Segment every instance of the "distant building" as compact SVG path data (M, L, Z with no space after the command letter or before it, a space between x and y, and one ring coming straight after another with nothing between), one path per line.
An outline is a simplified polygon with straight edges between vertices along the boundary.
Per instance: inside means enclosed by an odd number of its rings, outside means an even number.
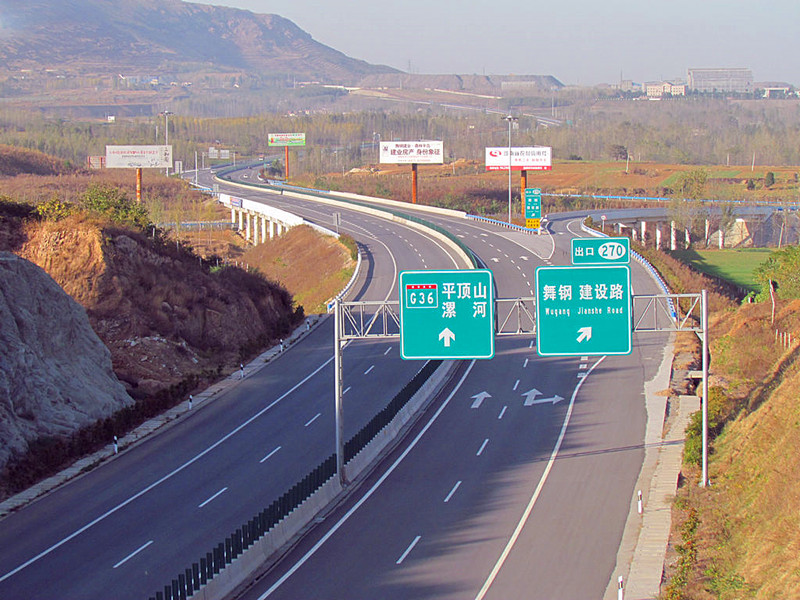
M688 70L688 86L690 90L703 93L718 92L726 92L749 93L753 92L753 79L752 70L745 68L700 68Z
M686 84L679 82L676 83L665 81L659 82L650 82L645 84L645 89L646 95L650 98L660 98L664 96L685 96L686 90Z

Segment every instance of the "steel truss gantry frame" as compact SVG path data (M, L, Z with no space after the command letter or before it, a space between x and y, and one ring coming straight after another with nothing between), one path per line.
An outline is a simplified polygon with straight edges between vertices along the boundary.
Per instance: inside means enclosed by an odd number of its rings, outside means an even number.
M695 332L702 341L702 478L701 485L705 486L708 481L708 310L706 289L699 293L636 295L631 295L633 306L633 333L673 332ZM399 301L370 301L344 302L337 299L334 304L335 407L337 471L341 485L347 484L343 461L344 452L342 399L343 389L342 355L345 344L351 340L375 338L397 338L400 334ZM495 298L495 335L500 336L536 334L534 297Z

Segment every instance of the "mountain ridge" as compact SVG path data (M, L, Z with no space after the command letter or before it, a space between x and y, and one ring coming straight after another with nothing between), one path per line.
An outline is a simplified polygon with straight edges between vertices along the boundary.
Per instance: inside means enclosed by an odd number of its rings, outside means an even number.
M275 14L257 14L246 10L185 2L178 0L127 0L123 3L106 0L33 0L27 4L13 0L0 0L0 65L9 71L31 69L65 70L82 74L123 72L188 71L200 65L217 70L249 70L274 75L283 74L342 83L355 81L366 75L399 72L391 67L371 64L348 56L315 40L291 21Z

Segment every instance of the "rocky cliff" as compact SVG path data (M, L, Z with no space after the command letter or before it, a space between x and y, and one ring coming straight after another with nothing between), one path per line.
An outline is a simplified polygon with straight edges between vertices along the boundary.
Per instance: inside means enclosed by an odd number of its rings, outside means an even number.
M9 252L0 252L0 375L0 465L5 464L13 450L24 450L29 442L36 438L69 434L133 402L113 372L110 353L92 329L84 309L74 300L40 267Z

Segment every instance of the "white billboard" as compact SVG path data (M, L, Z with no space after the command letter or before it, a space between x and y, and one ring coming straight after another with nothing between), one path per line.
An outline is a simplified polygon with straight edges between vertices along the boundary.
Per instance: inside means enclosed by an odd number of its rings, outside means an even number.
M272 147L275 146L305 146L306 144L305 133L268 133L268 146Z
M106 168L172 168L172 145L142 145L120 146L107 145L105 164Z
M551 147L537 147L511 147L511 170L517 171L528 170L551 170ZM509 171L509 147L485 148L485 165L487 171L500 170Z
M382 141L380 144L380 163L397 164L443 164L444 153L442 141L398 141L388 142Z

